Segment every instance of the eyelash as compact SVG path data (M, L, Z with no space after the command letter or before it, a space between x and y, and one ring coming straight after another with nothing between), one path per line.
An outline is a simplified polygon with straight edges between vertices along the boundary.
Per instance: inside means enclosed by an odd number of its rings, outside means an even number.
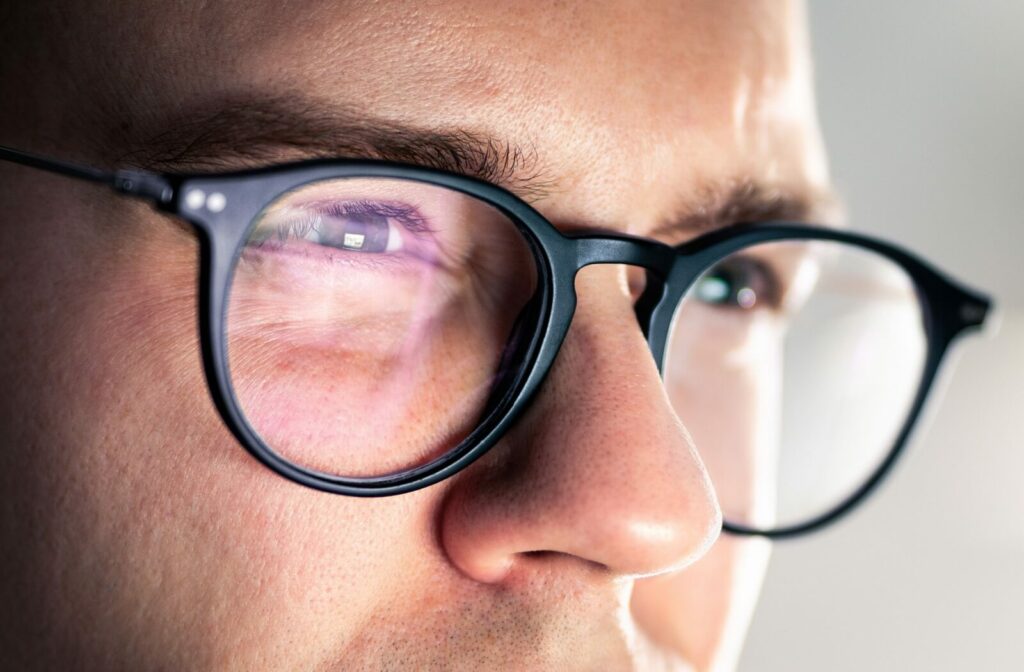
M314 202L309 206L314 212L335 217L349 217L363 215L378 216L396 220L404 226L410 232L420 234L432 234L436 233L418 210L411 205L367 200L357 200L353 201L336 201Z
M403 236L404 243L414 243L418 240L428 243L435 239L436 232L416 207L410 205L368 200L323 200L304 204L294 216L279 224L269 227L262 237L250 239L249 246L259 248L271 241L282 243L290 239L303 240L313 231L321 232L318 228L325 217L339 219L363 217L369 216L383 218L412 234L412 241Z

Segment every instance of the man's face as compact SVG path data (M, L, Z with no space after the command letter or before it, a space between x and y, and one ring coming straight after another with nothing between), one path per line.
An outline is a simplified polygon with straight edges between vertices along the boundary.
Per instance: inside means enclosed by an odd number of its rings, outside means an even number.
M589 268L577 280L579 307L555 366L527 414L483 459L442 484L390 498L362 499L324 494L287 482L252 460L225 429L206 391L197 343L197 242L186 226L98 188L7 166L0 181L3 218L0 362L8 390L1 403L4 567L0 650L21 666L145 669L652 669L662 657L704 668L733 661L767 559L763 544L717 537L721 519L714 489L754 479L756 427L765 404L756 358L733 386L711 380L715 395L664 389L633 313L632 273L615 266ZM828 185L812 105L801 10L783 2L539 3L510 2L346 3L227 2L181 6L139 2L17 9L1 32L9 48L0 67L0 143L101 164L159 159L164 169L230 168L333 154L331 119L497 138L523 150L519 158L544 189L521 188L540 212L562 230L603 229L679 242L708 227L775 213L779 202L808 202ZM275 133L257 138L216 122L224 109L248 110ZM288 109L315 108L322 137L290 128ZM744 459L723 464L714 446L739 444ZM729 397L734 407L729 423L708 399Z

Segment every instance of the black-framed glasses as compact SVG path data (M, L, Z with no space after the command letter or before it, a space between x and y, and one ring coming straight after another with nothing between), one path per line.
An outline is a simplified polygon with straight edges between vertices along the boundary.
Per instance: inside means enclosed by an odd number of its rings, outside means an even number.
M780 537L811 531L839 517L864 498L890 469L907 440L949 345L962 333L982 325L990 308L990 298L966 288L907 251L876 238L828 228L783 222L736 224L674 246L623 235L564 235L522 199L493 184L442 171L372 160L318 160L225 174L163 175L128 170L111 173L0 147L0 159L110 185L191 223L201 241L200 320L203 364L214 402L228 427L251 454L286 479L327 492L366 496L396 495L435 483L465 468L499 440L534 398L559 351L576 308L575 278L591 264L624 264L644 269L633 305L669 398L693 437L712 478L729 532Z

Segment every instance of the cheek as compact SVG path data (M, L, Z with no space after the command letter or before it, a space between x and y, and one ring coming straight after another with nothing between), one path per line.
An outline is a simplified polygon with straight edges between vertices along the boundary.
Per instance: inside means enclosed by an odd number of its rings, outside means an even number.
M681 572L636 581L634 588L631 609L637 622L655 641L684 655L700 669L733 669L758 596L770 553L770 545L764 540L722 536L705 556Z
M354 633L377 600L393 589L371 577L400 575L393 565L409 555L411 543L426 544L410 530L429 530L417 497L367 501L327 496L287 482L259 465L230 436L213 408L203 377L197 339L195 246L157 225L127 254L71 274L44 304L62 308L26 340L32 378L21 401L20 449L4 458L24 477L8 490L14 509L27 512L4 532L19 537L26 561L20 580L33 593L17 599L44 613L71 649L101 657L120 650L138 669L303 667L305 658L337 643L338 633ZM301 657L280 665L248 659L257 649Z
M477 426L492 391L516 313L510 306L526 302L522 295L495 301L486 283L455 280L437 272L422 272L412 277L377 271L372 276L376 290L367 292L368 271L348 268L333 285L272 284L239 267L227 320L228 360L232 385L246 420L270 448L289 461L325 473L355 477L378 476L419 466L457 446Z

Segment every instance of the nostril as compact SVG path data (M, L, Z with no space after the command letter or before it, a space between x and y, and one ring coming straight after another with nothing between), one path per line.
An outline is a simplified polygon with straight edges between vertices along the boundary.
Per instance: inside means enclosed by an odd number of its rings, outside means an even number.
M609 566L597 561L581 556L566 552L551 550L536 550L522 552L518 554L519 558L529 561L535 561L550 564L562 560L570 561L574 563L578 563L598 572L607 572L610 570Z

